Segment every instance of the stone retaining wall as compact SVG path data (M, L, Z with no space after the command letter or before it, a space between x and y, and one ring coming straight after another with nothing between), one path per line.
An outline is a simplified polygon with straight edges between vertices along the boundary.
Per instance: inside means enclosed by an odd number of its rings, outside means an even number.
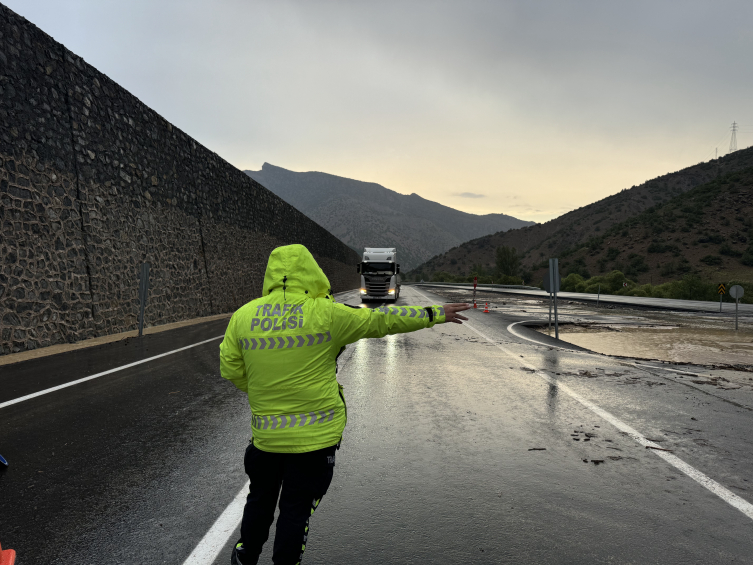
M128 92L8 8L0 4L0 355L133 329L137 326L139 265L151 262L150 291L146 322L152 325L232 311L259 294L269 251L282 244L301 243L310 249L328 276L335 292L357 287L359 280L354 268L359 255L313 221L163 119Z

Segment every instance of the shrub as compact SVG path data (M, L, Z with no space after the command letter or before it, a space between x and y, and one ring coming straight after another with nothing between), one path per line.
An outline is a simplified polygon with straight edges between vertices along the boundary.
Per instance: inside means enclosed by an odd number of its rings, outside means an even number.
M664 253L671 252L676 255L679 255L680 251L679 247L675 245L671 244L665 244L657 242L653 242L648 246L647 251L649 253Z
M639 273L646 272L650 269L649 265L645 262L645 257L634 253L629 255L629 263L626 269L625 274L629 276L634 276Z
M560 290L568 292L576 292L576 286L579 284L585 282L582 276L576 273L570 274L561 281Z
M620 253L620 250L616 248L612 247L609 247L607 251L606 257L608 261L612 261L615 260Z
M515 276L520 268L520 259L515 248L513 247L501 246L496 249L496 268L499 275L510 276Z
M725 243L720 247L719 254L734 257L741 257L743 254L743 252L734 249L727 243Z
M496 284L513 285L521 285L525 284L523 279L517 276L513 276L505 275L506 276L499 277L494 281Z
M723 262L721 257L717 255L708 255L700 259L700 261L710 266L722 265Z
M584 257L581 257L574 260L572 264L567 268L567 274L569 275L574 273L579 275L585 279L587 279L591 276L586 266Z

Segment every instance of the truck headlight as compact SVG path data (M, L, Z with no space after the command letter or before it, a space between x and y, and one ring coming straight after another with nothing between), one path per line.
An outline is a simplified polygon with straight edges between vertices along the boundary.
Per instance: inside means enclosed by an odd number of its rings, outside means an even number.
M391 290L389 290L388 293L391 294L395 294L395 290L393 289Z
M361 288L360 291L361 294L366 294L367 292L367 290L363 288Z

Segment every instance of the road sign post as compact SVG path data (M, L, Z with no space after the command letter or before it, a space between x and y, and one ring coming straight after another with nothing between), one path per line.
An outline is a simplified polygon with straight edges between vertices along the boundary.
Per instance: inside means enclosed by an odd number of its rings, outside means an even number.
M549 261L549 268L544 281L545 290L550 293L550 305L549 330L551 330L551 319L552 303L554 310L555 338L558 339L558 323L557 300L557 294L559 291L561 279L558 270L558 259L552 257Z
M559 292L561 284L561 278L558 271L557 259L550 259L550 267L546 272L544 278L544 290L549 293L550 297L549 310L549 331L551 331L552 312L552 308L554 305L555 317L555 333L558 337L558 324L556 302L556 293ZM552 261L554 261L555 268L552 268Z
M554 305L555 333L555 338L559 340L558 331L558 321L557 298L557 294L559 290L559 284L560 280L558 268L558 259L549 260L554 263L552 268L553 274L553 282L556 281L556 284L553 285Z
M739 299L744 296L744 290L742 286L738 285L733 285L729 290L730 296L735 299L735 330L738 331L738 307Z
M150 263L143 263L141 267L139 275L139 298L140 302L139 319L138 325L139 325L138 337L142 337L143 331L145 308L146 301L147 301L149 285L149 279Z
M597 298L597 308L599 307L600 293L600 284L598 285Z
M720 314L722 311L722 300L723 296L726 292L726 287L724 283L720 283L718 286L718 293L720 297Z

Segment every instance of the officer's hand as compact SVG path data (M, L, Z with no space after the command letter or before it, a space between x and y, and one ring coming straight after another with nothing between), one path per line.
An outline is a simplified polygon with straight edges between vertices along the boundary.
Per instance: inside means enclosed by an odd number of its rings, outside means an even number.
M444 305L445 317L445 322L451 322L461 324L463 323L462 320L468 320L468 318L457 313L472 308L472 304L466 303L453 303Z

